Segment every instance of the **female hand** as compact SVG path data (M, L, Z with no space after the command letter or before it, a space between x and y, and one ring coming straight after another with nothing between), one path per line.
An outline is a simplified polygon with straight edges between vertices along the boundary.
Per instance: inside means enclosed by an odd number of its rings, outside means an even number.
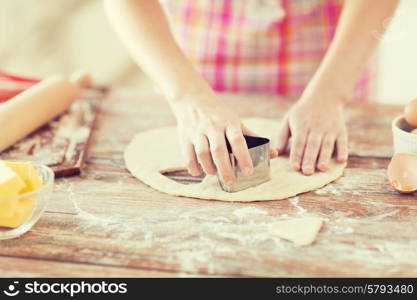
M226 144L226 137L230 144L239 166L245 176L250 176L253 172L253 167L251 158L243 135L256 135L242 125L238 116L232 111L213 93L206 93L198 95L189 95L176 102L173 108L177 121L180 144L188 163L188 170L192 176L199 176L203 170L206 174L215 174L218 172L223 182L230 187L234 184L236 179L233 172Z
M321 171L328 171L329 164L335 148L337 149L337 161L341 163L346 162L348 157L348 138L347 131L343 115L343 102L341 98L322 95L316 95L314 96L302 97L287 113L283 119L278 138L278 151L281 155L286 150L290 136L292 137L290 153L290 163L294 170L299 171L306 175L310 175L314 173L316 168Z

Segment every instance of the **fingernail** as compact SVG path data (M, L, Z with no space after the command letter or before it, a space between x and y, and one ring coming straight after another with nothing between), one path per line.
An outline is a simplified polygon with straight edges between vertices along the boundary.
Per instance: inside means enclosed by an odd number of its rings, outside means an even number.
M327 169L327 165L322 164L321 163L318 167L320 171L327 171L328 167Z
M306 175L311 175L313 173L313 169L309 168L305 168L307 169L303 169L303 173Z
M245 176L249 176L253 174L254 171L253 168L245 168L243 171L243 172Z
M189 173L193 176L198 176L202 173L201 172L193 170L189 170Z

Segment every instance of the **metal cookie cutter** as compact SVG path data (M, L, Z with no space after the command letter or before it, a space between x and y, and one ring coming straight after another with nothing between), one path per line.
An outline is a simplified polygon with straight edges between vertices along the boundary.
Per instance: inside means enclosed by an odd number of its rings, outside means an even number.
M269 139L260 137L244 136L246 141L253 164L254 169L254 173L249 176L245 176L241 171L239 167L236 159L232 151L230 144L227 141L227 146L231 162L232 167L236 178L235 184L230 188L224 184L218 174L217 176L222 189L227 192L235 192L243 190L260 184L270 180L270 164L269 153L270 141Z

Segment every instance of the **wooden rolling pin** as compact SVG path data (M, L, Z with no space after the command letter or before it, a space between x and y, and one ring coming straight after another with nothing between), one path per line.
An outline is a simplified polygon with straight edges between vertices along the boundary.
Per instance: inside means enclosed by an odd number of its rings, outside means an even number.
M76 99L77 86L62 76L54 76L44 80L39 83L34 85L7 102L0 104L0 152L11 146L21 139L67 110L72 103Z

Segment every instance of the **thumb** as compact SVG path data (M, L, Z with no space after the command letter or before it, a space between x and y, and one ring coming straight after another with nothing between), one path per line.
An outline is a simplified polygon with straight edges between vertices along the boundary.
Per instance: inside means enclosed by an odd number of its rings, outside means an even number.
M278 154L284 154L287 148L290 135L290 129L289 125L288 118L284 118L286 119L283 119L280 127L277 142L277 148Z

